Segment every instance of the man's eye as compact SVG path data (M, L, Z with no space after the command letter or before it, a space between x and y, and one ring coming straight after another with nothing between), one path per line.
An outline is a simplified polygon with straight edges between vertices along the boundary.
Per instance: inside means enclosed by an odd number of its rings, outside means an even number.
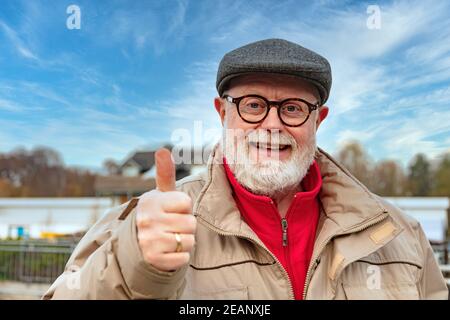
M249 101L245 103L245 108L248 109L255 110L259 109L263 109L264 107L263 103L262 103L258 101L251 102L253 101Z
M299 107L294 105L289 105L285 107L285 110L289 112L297 112L301 111Z

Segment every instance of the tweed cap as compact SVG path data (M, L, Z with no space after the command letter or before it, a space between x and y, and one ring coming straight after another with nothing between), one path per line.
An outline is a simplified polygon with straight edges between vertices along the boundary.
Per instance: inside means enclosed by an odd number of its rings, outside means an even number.
M230 52L224 55L220 63L217 74L216 87L220 97L226 89L229 81L233 78L240 75L252 73L271 73L292 75L303 79L311 83L318 89L321 99L321 104L324 104L328 99L332 81L331 68L329 62L325 58L318 54L295 43L281 39L267 39L245 45Z

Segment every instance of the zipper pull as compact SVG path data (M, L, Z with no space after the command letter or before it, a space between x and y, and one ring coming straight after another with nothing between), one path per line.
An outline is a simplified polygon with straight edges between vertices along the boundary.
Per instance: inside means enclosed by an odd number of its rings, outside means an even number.
M282 237L283 243L283 247L286 247L288 243L287 232L288 224L286 218L282 218L281 222L282 224L282 233L283 231Z
M321 259L319 256L315 261L313 268L313 271L315 271L315 270L318 266L320 263Z

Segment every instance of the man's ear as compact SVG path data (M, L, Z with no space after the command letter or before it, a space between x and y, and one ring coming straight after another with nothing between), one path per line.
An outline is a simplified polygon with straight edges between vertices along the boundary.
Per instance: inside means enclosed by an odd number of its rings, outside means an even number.
M225 114L225 106L222 99L220 97L216 97L214 100L214 102L215 108L219 115L220 116L222 125L224 124Z
M326 106L324 105L320 107L319 106L318 113L319 111L318 116L316 120L316 132L322 122L327 116L329 111L329 108Z

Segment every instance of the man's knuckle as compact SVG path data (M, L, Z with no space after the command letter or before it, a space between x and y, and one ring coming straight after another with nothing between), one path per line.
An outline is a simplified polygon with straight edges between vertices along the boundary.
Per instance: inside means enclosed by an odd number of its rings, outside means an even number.
M146 247L156 247L160 244L164 244L167 240L164 236L162 232L154 231L145 231L141 233L138 233L138 239L140 244Z
M194 233L196 228L197 222L195 218L191 215L186 215L180 218L179 226L184 232L189 233Z
M185 246L188 252L189 251L190 251L194 245L195 243L195 239L193 235L186 235L185 242Z
M171 214L166 214L161 217L161 224L162 224L167 227L171 226L177 223L178 219Z
M197 225L197 219L192 215L187 216L189 217L188 219L189 223L190 231L194 233L196 231Z
M187 235L187 237L188 241L192 244L195 244L195 236L193 235Z
M179 205L186 209L190 209L192 206L192 201L191 197L186 194L187 193L182 192L178 192L177 198L178 196L178 201Z
M180 263L183 265L187 264L189 262L190 258L190 253L188 252L182 252L180 256Z
M145 232L139 232L137 233L138 243L141 245L145 245L148 240L147 239L147 234L146 236Z
M144 216L144 214L140 213L136 216L136 224L138 228L143 228L147 226L147 217Z
M157 254L156 254L152 251L149 250L143 253L143 255L145 260L150 263L155 263L153 262L158 261L157 256Z
M139 228L146 228L151 229L156 228L160 225L161 221L160 217L157 213L153 212L154 213L150 213L146 214L144 213L137 217L136 218L136 223Z
M161 194L162 193L157 190L153 190L145 193L139 197L139 200L137 206L137 211L141 210L145 211L149 209L150 208L154 208L161 200Z

